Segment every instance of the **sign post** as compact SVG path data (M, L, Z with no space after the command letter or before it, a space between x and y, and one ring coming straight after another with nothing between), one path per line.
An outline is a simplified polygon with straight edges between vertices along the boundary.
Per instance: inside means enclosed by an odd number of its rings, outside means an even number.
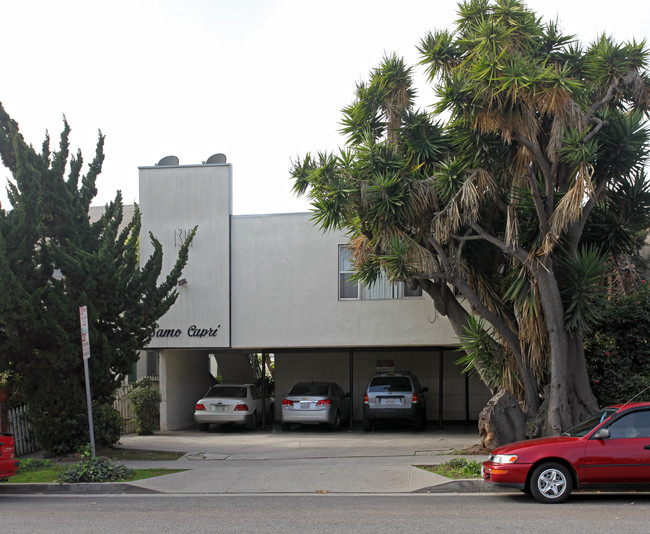
M87 405L88 409L89 429L91 449L92 458L96 457L94 434L92 410L92 406L89 375L88 364L88 360L90 357L89 330L87 308L86 306L81 306L79 310L81 329L82 349L84 366L86 389Z

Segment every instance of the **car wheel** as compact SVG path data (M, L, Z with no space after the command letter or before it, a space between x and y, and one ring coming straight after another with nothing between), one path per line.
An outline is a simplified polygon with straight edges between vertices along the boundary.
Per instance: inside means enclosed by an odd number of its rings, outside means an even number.
M281 429L284 431L289 431L291 427L291 424L289 423L281 423Z
M365 418L363 420L363 430L366 431L371 431L372 429L372 423L369 419Z
M334 431L338 431L340 427L341 422L339 412L337 411L335 415L335 417L334 422L329 425L330 426L330 430Z
M537 501L544 503L560 503L565 501L569 496L573 487L573 483L571 475L566 467L558 463L549 462L539 465L533 472L530 481L530 492Z
M257 424L257 412L254 412L251 417L251 419L247 422L246 426L247 430L252 431L256 430Z
M199 431L206 432L204 431L208 431L209 427L209 424L205 423L199 423L198 426Z

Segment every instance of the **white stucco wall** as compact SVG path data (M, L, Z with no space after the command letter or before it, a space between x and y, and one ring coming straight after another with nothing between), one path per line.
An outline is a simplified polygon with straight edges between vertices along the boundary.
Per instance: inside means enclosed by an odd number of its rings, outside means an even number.
M194 226L198 225L198 230L189 251L189 259L182 276L188 283L178 288L178 300L159 322L159 329L148 347L157 349L172 348L210 348L230 346L229 281L229 248L231 192L231 165L223 164L140 168L140 206L142 214L142 228L140 241L141 263L145 262L153 250L149 237L150 230L162 244L164 254L162 278L173 268L182 240Z
M210 386L209 373L209 356L207 351L188 351L166 350L160 352L160 390L162 398L160 409L160 426L162 431L175 430L189 427L194 424L193 414L196 401L204 395Z
M346 235L338 233L323 233L310 222L311 213L269 216L234 216L232 222L232 346L238 348L279 348L456 345L457 341L446 318L437 315L428 296L410 299L338 301L338 245L347 243Z

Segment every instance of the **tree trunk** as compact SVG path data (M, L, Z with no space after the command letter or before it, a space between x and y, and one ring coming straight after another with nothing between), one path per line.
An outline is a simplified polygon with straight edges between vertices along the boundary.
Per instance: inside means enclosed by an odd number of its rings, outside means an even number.
M517 402L507 390L502 389L492 397L480 414L478 424L482 447L491 451L498 446L525 439L526 417L520 408Z
M574 425L582 421L595 412L598 408L598 404L592 390L588 374L586 361L584 351L584 341L582 336L574 335L569 337L568 342L569 346L568 359L569 372L568 391L568 400Z
M558 435L576 424L598 408L589 383L581 336L567 333L565 327L564 311L558 285L552 269L540 268L536 274L542 306L546 322L551 352L551 373L549 385L546 392L545 420L542 426L544 435Z
M485 370L481 362L477 361L475 367L481 379L491 392L493 396L479 416L479 430L484 448L492 449L500 445L526 437L527 421L535 420L540 404L534 405L534 412L528 404L527 413L523 411L511 394L505 390L494 391L485 376ZM419 280L424 290L432 298L436 310L442 315L447 317L457 336L461 335L469 314L446 284L437 284L427 280ZM537 395L537 387L535 383L534 395Z

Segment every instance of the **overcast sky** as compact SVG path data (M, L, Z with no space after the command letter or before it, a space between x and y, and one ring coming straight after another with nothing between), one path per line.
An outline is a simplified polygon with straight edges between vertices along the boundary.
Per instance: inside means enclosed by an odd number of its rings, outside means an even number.
M426 32L451 26L456 17L457 2L449 0L110 0L0 0L3 48L1 64L0 102L18 123L27 141L40 148L46 129L57 146L64 114L72 128L71 149L81 149L86 161L92 159L99 129L106 135L106 158L94 204L101 206L112 199L120 189L127 204L138 200L138 166L153 165L166 155L178 155L181 164L199 164L215 153L225 153L233 168L233 213L242 214L308 211L308 203L291 195L290 161L310 151L333 150L344 144L339 134L340 110L353 100L355 85L388 53L396 52L414 66L419 59L416 47ZM604 31L620 41L650 39L650 2L643 0L530 0L527 4L545 19L559 19L564 32L578 35L585 44ZM422 69L417 67L420 108L432 104L433 92L422 79ZM8 208L4 189L10 172L0 165L0 202Z

